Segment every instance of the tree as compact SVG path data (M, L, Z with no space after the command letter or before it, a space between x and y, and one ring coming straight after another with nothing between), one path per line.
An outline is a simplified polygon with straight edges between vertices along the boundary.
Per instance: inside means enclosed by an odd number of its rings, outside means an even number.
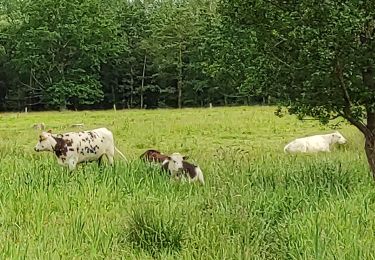
M158 61L159 67L162 71L161 75L170 78L172 85L176 85L176 89L167 89L167 92L172 91L177 94L177 107L181 109L183 102L182 98L186 83L185 74L189 60L189 56L192 40L197 34L197 28L194 23L196 20L196 16L192 9L182 3L175 3L172 1L167 1L162 4L153 18L152 27L153 33L151 37L157 54L156 58Z
M76 106L80 104L92 104L101 100L103 95L99 78L100 65L106 62L109 56L116 55L122 47L123 41L117 36L118 26L113 21L110 6L103 4L97 0L87 0L83 1L75 0L58 1L48 0L19 1L18 10L21 14L18 21L7 28L8 39L6 48L12 64L17 70L28 82L19 83L34 92L40 93L45 103L65 109L68 104Z
M365 138L365 152L375 180L375 81L374 77L375 47L375 1L336 1L332 0L322 1L313 0L289 1L278 1L256 0L251 1L237 0L233 1L222 0L220 10L226 22L226 26L228 30L234 26L241 28L249 35L253 35L253 63L246 76L247 88L253 91L258 91L277 98L283 106L287 107L289 113L297 115L301 118L311 116L320 120L325 124L331 119L341 116L361 131Z

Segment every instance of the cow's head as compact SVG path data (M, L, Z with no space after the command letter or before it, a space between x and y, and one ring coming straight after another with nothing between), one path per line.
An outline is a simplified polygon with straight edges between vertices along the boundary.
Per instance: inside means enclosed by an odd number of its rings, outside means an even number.
M52 137L51 130L47 131L49 132L42 132L39 137L39 141L38 142L34 148L34 150L38 152L43 151L53 151L56 144L56 140Z
M186 157L188 156L184 156L179 153L173 153L168 157L169 163L168 167L170 171L174 171L176 172L182 169L183 169L183 161L188 158Z
M340 132L336 131L336 132L332 134L333 138L334 141L340 144L345 144L347 141Z

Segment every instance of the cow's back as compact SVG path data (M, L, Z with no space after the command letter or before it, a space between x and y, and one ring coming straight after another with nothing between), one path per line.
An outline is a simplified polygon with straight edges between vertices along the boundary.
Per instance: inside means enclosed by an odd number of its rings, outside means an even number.
M307 137L303 138L300 138L301 141L300 142L305 144L305 152L315 152L322 151L327 149L327 145L329 148L329 143L327 143L327 141L324 137L323 135L316 135Z
M91 161L97 160L105 154L112 156L114 155L114 141L112 132L105 128L92 129L93 130L76 133L79 139L79 142L76 148L78 152L78 162Z

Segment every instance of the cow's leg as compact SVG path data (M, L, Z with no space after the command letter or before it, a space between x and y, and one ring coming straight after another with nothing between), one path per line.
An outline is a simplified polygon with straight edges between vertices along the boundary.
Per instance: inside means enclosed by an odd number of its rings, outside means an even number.
M108 159L109 164L112 166L114 162L115 147L113 143L112 146L112 147L108 149L107 148L105 154Z
M100 156L97 162L98 162L98 166L100 167L102 163L102 160L103 156L104 155Z
M113 155L107 154L106 153L106 157L108 158L109 165L111 165L112 166L114 162L114 160Z
M74 170L76 168L77 164L77 159L75 158L70 158L68 162L68 167L70 172Z

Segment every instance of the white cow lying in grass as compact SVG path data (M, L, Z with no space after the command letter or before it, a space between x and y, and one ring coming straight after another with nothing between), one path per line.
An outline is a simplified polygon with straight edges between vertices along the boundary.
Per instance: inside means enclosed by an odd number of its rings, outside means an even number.
M305 153L312 152L330 152L330 145L337 143L344 144L348 141L337 131L329 134L320 135L316 135L308 137L300 138L296 139L288 144L284 148L284 152L288 152L292 153L299 152Z
M163 162L162 167L170 172L172 178L180 179L180 174L181 174L185 175L188 179L189 182L193 182L198 180L201 184L204 184L204 179L203 174L199 166L197 166L183 160L187 157L185 157L178 153L173 153Z

